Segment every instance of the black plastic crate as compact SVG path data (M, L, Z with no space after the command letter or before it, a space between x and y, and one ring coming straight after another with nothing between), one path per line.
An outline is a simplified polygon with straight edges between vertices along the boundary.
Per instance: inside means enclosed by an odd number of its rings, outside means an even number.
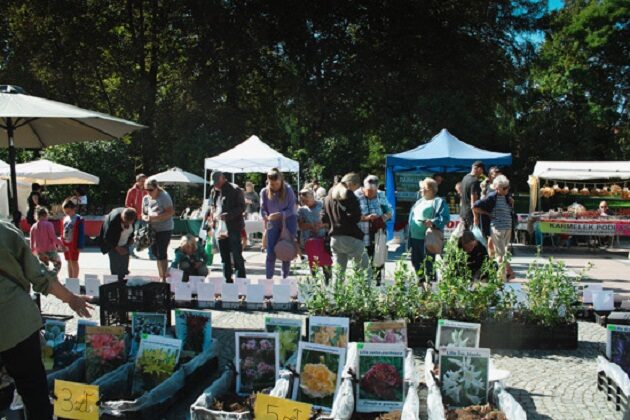
M606 375L604 371L600 371L598 374L598 382L597 384L598 390L603 391L607 396L607 401L612 401L615 405L615 410L623 413L623 419L630 417L630 405L629 396L625 395L621 389L614 380Z
M99 303L107 309L112 308L122 308L131 311L143 311L170 310L172 305L170 285L166 283L161 283L153 282L140 286L128 287L125 282L115 282L100 286L99 291Z

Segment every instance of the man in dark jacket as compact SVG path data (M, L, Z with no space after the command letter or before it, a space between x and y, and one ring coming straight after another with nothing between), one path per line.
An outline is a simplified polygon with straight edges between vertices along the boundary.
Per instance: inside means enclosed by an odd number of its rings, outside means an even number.
M324 203L324 213L322 221L330 225L331 248L337 264L340 266L340 275L344 274L349 257L354 261L355 269L367 269L369 262L363 241L364 235L358 224L361 219L361 209L357 198L353 192L360 187L361 181L358 175L354 173L349 173L344 176L341 181L332 188Z
M223 268L224 277L228 283L233 282L232 276L235 269L239 278L246 278L246 273L244 259L242 254L241 231L245 228L244 216L245 207L244 192L236 185L228 182L222 172L214 171L211 176L213 185L210 201L210 205L212 213L212 220L219 247ZM232 265L232 259L234 263L234 271Z
M128 273L130 246L134 240L134 226L137 216L136 209L129 207L114 208L106 217L100 230L99 241L102 254L108 254L110 262L110 270L112 275L117 275L120 282Z

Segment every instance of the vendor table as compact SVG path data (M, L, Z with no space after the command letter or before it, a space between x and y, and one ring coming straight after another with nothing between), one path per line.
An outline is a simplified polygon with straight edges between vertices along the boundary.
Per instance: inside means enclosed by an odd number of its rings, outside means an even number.
M540 231L545 234L560 234L576 236L630 236L630 219L542 219L538 222Z

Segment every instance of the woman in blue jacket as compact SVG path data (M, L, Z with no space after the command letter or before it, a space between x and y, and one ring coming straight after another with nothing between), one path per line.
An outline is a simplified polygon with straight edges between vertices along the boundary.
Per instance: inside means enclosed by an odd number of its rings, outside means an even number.
M420 281L433 278L433 266L432 261L426 261L426 267L424 263L427 256L432 260L436 255L428 253L425 247L425 240L426 232L428 228L436 229L442 231L447 223L450 221L450 213L449 208L445 200L436 196L438 189L438 184L431 178L426 178L419 183L422 196L414 205L410 211L409 222L409 243L411 250L411 260L415 271L418 272L423 266L425 269L425 278L420 278Z

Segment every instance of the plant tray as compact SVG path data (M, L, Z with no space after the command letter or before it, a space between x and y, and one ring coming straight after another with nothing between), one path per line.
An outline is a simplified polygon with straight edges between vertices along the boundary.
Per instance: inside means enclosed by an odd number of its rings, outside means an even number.
M128 400L131 390L134 367L133 363L129 363L120 367L115 371L101 378L102 382L108 377L115 378L111 384L117 386L117 393L107 395L101 391L101 410L100 419L140 419L153 420L161 417L165 411L185 395L200 381L213 376L217 370L218 362L215 342L213 346L209 351L200 354L181 366L171 377L146 393L134 400Z

